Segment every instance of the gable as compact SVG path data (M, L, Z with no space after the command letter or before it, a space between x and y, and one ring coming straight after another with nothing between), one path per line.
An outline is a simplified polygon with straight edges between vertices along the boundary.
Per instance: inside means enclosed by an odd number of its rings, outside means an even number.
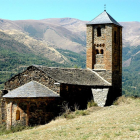
M56 84L56 81L50 77L48 76L42 71L33 66L28 67L24 72L23 70L23 72L16 75L10 79L6 82L5 83L5 89L8 90L12 90L17 88L33 80L42 84L43 85L44 85L50 89L57 93L59 93L60 89L60 87L59 86L54 84L55 82Z

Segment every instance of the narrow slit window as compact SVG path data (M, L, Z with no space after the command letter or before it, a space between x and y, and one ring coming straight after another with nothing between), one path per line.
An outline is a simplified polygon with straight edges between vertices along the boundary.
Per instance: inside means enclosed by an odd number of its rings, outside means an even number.
M100 37L101 35L101 28L99 26L97 29L97 36Z
M20 120L20 111L18 109L16 112L16 120Z
M114 43L116 43L116 30L114 33Z

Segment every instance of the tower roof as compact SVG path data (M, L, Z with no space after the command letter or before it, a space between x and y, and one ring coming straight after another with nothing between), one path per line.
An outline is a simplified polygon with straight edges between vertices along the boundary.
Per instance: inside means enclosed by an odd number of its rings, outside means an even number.
M111 23L122 27L118 22L105 11L103 12L92 20L93 21L88 22L87 25L98 24L111 24Z

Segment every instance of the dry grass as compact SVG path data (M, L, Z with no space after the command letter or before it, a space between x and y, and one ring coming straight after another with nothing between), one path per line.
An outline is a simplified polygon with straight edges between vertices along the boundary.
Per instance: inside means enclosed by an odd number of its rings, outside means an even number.
M133 98L129 97L122 96L120 97L112 104L116 105L120 105L127 104L131 103L132 99Z
M37 140L35 139L42 140L140 140L140 99L129 99L129 103L124 103L123 101L123 105L120 101L120 105L115 105L108 107L103 108L97 111L92 112L90 115L82 116L80 116L76 118L68 120L63 118L53 121L48 124L34 128L30 130L27 130L11 134L4 135L0 137L1 140L13 140L11 139L20 140L18 139L25 140Z
M94 106L98 106L97 103L96 103L92 100L88 102L87 107L89 108Z

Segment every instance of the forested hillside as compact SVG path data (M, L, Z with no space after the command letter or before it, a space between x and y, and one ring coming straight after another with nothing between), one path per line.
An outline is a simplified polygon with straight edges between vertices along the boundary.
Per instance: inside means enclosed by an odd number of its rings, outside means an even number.
M140 96L140 45L136 47L124 47L123 50L123 76L122 80L123 84L123 94L129 95Z

